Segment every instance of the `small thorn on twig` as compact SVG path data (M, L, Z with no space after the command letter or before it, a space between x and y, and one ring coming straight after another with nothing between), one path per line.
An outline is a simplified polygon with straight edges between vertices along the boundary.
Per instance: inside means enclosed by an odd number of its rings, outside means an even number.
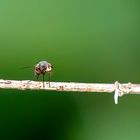
M123 96L124 94L124 93L120 88L121 85L117 80L114 85L115 85L114 101L116 105L117 103L118 105L118 101L119 97Z

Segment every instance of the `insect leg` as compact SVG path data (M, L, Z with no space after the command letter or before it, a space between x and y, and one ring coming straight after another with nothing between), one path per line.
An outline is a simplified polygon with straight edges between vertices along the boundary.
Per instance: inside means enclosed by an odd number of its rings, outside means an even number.
M40 74L36 74L35 72L34 77L37 81L38 79Z
M52 73L48 72L48 78L49 86L50 88L50 84L51 74Z
M43 75L43 87L45 87L44 82L44 78L45 74L41 74Z

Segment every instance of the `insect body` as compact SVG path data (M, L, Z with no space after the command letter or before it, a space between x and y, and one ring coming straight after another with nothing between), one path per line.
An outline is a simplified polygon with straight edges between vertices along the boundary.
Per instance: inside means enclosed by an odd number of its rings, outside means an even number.
M43 79L43 88L44 86L44 77L46 73L47 72L49 76L49 88L50 86L50 75L53 67L52 64L51 64L46 61L41 61L35 65L34 72L35 78L36 76L37 80L42 73Z

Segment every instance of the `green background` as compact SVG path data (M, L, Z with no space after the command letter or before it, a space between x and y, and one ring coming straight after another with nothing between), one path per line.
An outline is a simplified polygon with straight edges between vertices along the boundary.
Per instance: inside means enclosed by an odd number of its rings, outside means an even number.
M33 80L33 69L21 69L21 67L28 66L34 66L39 60L46 60L54 65L54 70L52 74L52 81L72 81L81 82L104 83L113 83L117 80L122 83L130 82L135 83L140 83L140 2L136 0L66 0L8 0L0 0L0 79L13 79L17 80L28 79ZM113 94L103 93L88 93L66 92L32 91L6 90L0 89L0 139L4 140L7 139L11 140L22 139L38 139L61 140L90 140L94 139L99 140L133 140L139 140L140 134L140 95L128 95L121 98L118 105L113 104Z

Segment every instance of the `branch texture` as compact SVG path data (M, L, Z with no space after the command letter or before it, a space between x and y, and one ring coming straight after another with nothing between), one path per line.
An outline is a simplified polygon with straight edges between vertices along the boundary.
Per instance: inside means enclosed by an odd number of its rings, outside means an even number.
M70 91L87 92L106 92L110 93L115 91L118 87L121 92L122 91L125 94L140 94L140 84L130 84L132 83L119 84L116 88L116 84L112 84L98 83L85 83L67 82L50 82L50 88L48 82L45 82L45 87L43 87L43 85L42 81L38 81L24 80L19 81L15 80L6 80L0 79L0 88L7 89L15 89L24 90L28 89L35 90L46 90L63 91Z
M140 94L140 84L134 84L128 83L120 84L120 83L116 81L114 84L96 83L85 83L67 82L45 82L43 87L43 82L41 81L22 80L19 81L15 80L6 80L0 79L0 88L5 89L15 89L24 90L28 89L33 90L45 90L62 91L67 91L84 92L106 92L110 93L114 92L114 100L115 104L118 104L118 99L125 94Z

